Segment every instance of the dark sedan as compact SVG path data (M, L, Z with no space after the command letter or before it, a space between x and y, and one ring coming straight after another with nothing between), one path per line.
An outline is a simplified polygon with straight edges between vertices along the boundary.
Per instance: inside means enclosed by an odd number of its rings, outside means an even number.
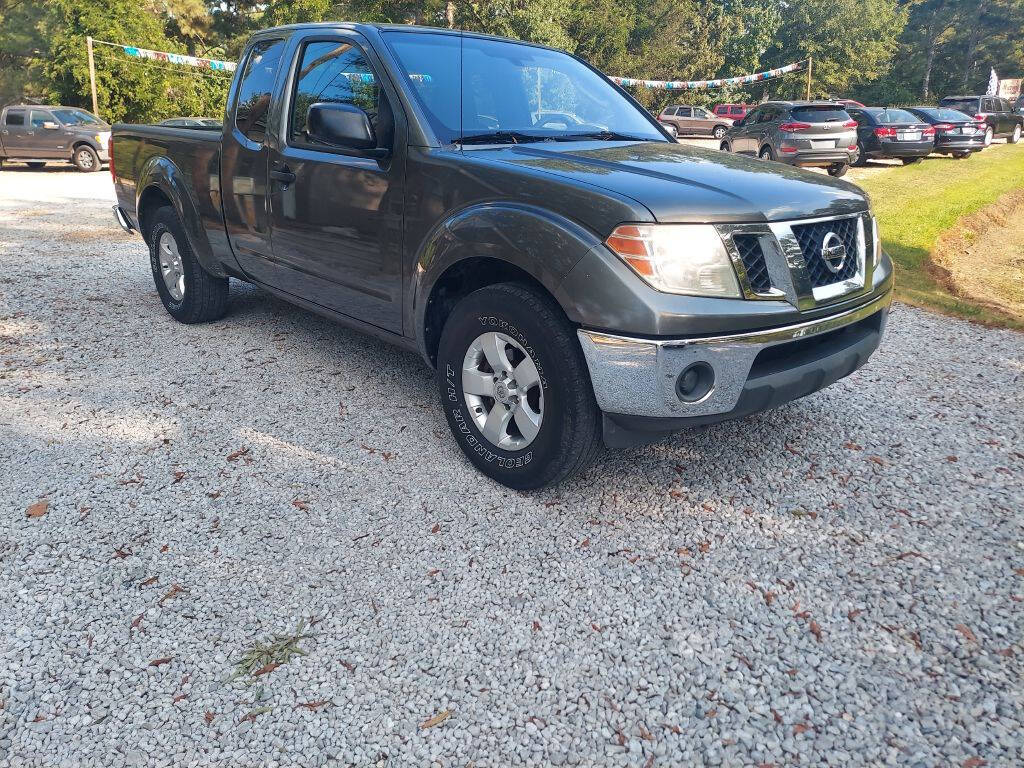
M857 164L862 165L869 159L893 158L902 160L904 164L915 163L933 151L936 129L916 115L904 109L873 107L850 107L846 110L857 123L857 144L859 155Z
M957 158L965 158L974 152L980 152L985 146L985 132L971 116L957 110L944 107L919 106L906 109L935 129L934 153L950 154Z

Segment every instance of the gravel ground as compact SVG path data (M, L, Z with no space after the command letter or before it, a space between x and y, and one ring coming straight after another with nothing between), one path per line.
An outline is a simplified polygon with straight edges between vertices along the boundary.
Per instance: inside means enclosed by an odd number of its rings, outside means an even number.
M0 766L513 765L809 765L1011 766L1024 762L1024 612L1024 415L1024 337L896 306L883 348L866 368L828 390L764 415L687 434L644 449L607 454L580 479L530 496L511 492L476 475L448 436L428 370L419 359L234 283L229 317L212 326L179 326L160 308L140 239L121 234L110 217L110 177L54 170L0 172L0 491L8 522L0 533ZM248 674L234 666L259 642L290 632L306 655L249 657Z

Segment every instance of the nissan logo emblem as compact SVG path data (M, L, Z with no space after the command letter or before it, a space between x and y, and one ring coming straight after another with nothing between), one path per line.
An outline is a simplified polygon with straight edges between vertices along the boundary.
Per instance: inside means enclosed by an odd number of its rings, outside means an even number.
M838 273L842 270L846 260L847 252L846 248L841 239L835 232L831 231L825 235L822 242L821 255L822 260L827 268L833 273Z

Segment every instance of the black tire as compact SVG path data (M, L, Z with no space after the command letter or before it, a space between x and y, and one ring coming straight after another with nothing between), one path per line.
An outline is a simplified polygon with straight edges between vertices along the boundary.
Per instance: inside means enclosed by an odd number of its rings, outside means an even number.
M971 156L971 152L960 152L955 154L954 152L953 157L957 159L965 159Z
M921 162L922 158L918 157L910 157L906 158L902 158L902 164L905 166L915 164Z
M761 149L758 156L761 160L772 161L776 160L775 152L770 145L764 145Z
M1019 142L1021 138L1022 132L1022 127L1020 123L1015 125L1012 133L1007 139L1007 143L1011 144L1015 144Z
M845 163L839 163L829 166L827 169L828 174L833 177L838 178L844 176L850 168L849 164Z
M451 312L443 328L437 356L437 378L442 407L456 441L475 468L501 484L521 491L559 482L587 468L599 451L602 443L601 416L594 397L589 372L576 333L559 306L549 296L531 286L515 283L503 283L481 288L462 299ZM533 440L520 450L500 448L485 437L478 427L463 392L462 372L468 352L479 336L494 332L502 333L526 351L536 366L543 401L541 425ZM513 353L523 354L510 345L503 348L514 364ZM491 399L491 410L504 407L497 400Z
M88 145L82 145L75 148L72 158L72 162L79 171L86 172L93 172L101 170L100 163L97 153Z
M730 146L728 142L722 142L720 145L720 151L725 152L727 153L731 151L731 150Z
M177 215L171 206L163 206L155 211L148 219L149 230L147 240L150 250L151 267L155 284L165 309L174 319L186 324L202 323L220 319L226 312L229 289L229 279L214 276L208 273L196 259ZM162 273L160 251L161 239L164 234L168 234L173 238L183 270L183 294L179 300L171 295Z
M714 138L721 140L724 136L727 130L725 126L719 125L714 127L713 132Z
M37 169L42 168L47 164L44 162L32 161L25 164L32 169Z

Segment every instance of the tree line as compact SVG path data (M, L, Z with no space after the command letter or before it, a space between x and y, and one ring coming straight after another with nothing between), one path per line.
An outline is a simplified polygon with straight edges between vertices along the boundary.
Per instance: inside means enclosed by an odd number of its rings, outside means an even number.
M581 56L609 74L660 80L706 79L746 74L814 57L812 96L853 98L874 104L928 103L955 92L984 92L991 66L1003 77L1021 77L1024 69L1024 0L603 0L268 0L0 0L0 104L24 100L90 106L85 38L219 59L237 60L248 36L257 29L287 23L334 20L412 23L480 31L552 45ZM101 116L108 120L149 121L180 115L217 116L223 111L228 79L224 74L126 56L121 50L98 44L95 54ZM805 83L801 73L739 88L686 93L640 90L635 95L652 110L681 99L698 104L802 96Z

